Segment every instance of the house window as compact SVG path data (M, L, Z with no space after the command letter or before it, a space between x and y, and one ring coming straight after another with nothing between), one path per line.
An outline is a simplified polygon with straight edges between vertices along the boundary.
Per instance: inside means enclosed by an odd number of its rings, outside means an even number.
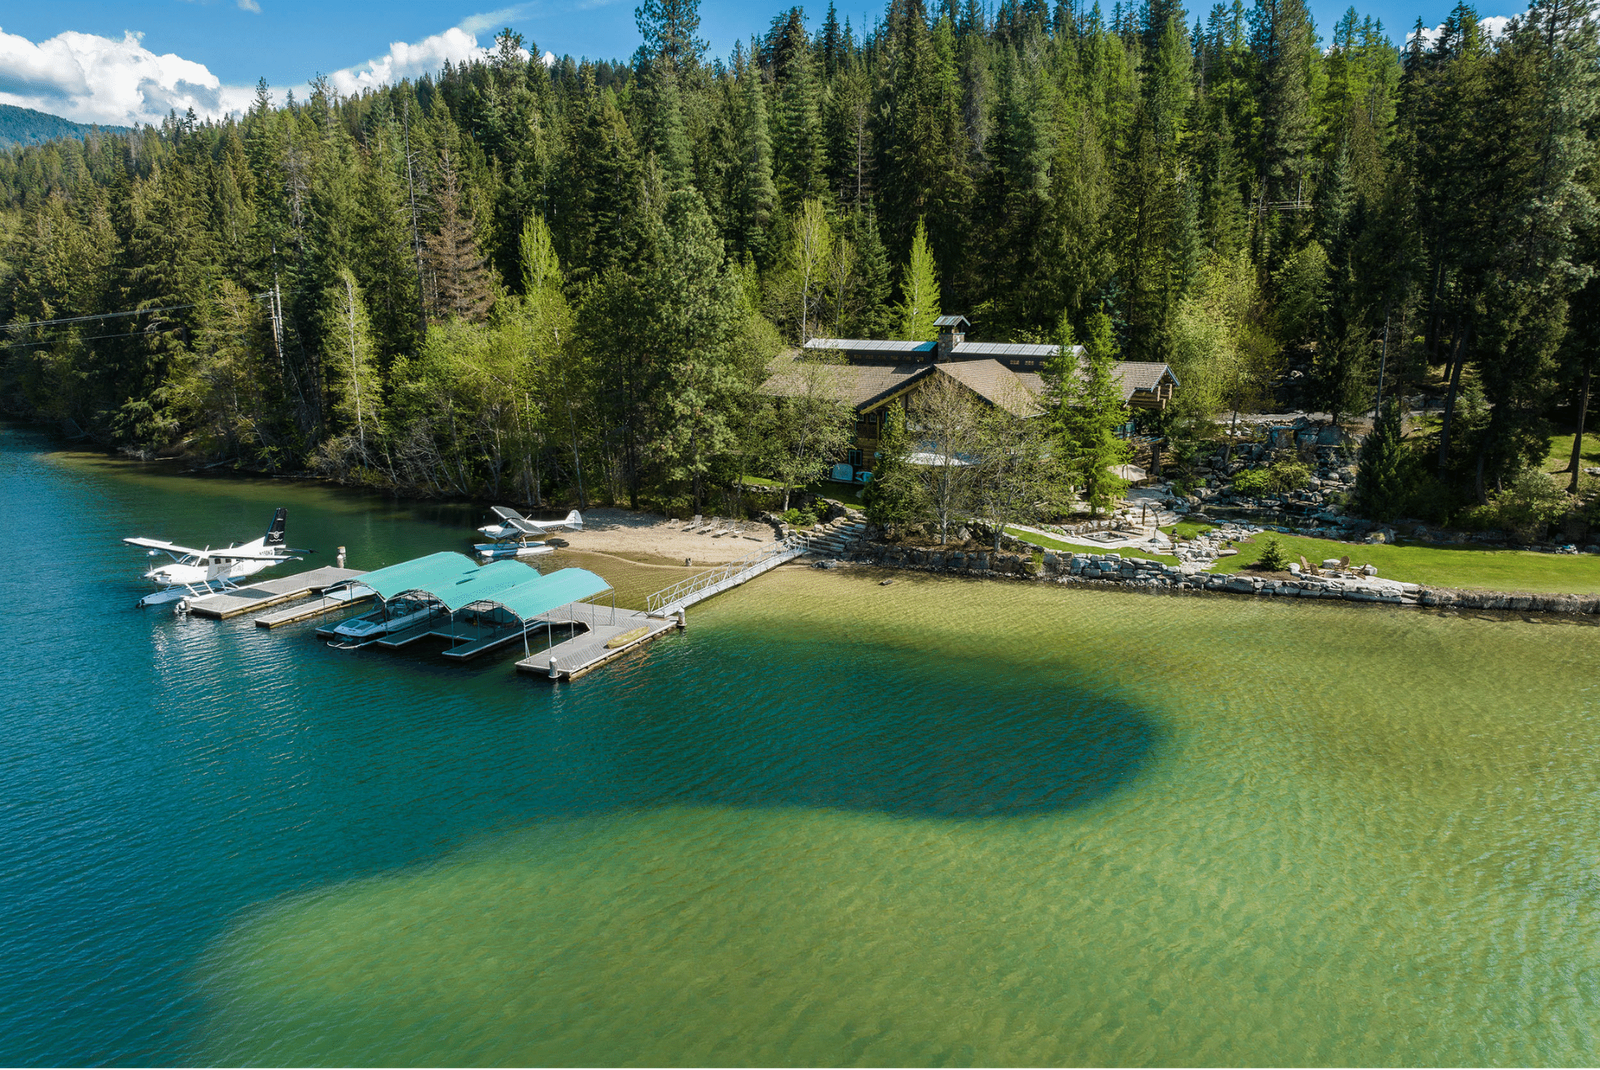
M849 449L846 455L846 462L853 467L858 468L862 466L862 461L863 455L861 450L857 449Z

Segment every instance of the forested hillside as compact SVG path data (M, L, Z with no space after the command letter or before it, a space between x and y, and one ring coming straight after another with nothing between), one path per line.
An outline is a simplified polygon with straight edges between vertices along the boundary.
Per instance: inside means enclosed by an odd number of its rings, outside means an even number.
M82 138L93 132L104 129L109 132L124 133L128 130L122 127L102 128L75 122L32 109L0 104L0 149L18 145L37 144L60 138Z
M1448 397L1408 507L1443 513L1483 499L1543 454L1550 410L1586 389L1594 355L1596 44L1588 3L1540 0L1501 38L1489 40L1464 4L1435 39L1416 34L1404 48L1353 9L1321 38L1299 0L1256 0L1189 14L1168 0L1112 10L1005 0L991 23L983 5L894 0L871 28L796 7L723 59L705 55L693 0L647 0L638 13L643 40L629 63L529 60L540 50L507 30L489 60L348 99L320 84L305 100L259 98L239 122L174 117L161 127L0 153L0 322L13 323L2 354L6 406L116 446L189 452L432 492L563 499L698 500L784 442L781 418L753 392L771 355L804 335L888 337L927 321L929 304L970 317L978 339L1081 339L1107 316L1122 359L1170 361L1184 386L1156 429L1177 440L1208 433L1212 416L1256 403L1291 369L1300 400L1341 417L1372 407L1380 366L1388 395L1431 381ZM906 268L919 225L925 229L937 294Z

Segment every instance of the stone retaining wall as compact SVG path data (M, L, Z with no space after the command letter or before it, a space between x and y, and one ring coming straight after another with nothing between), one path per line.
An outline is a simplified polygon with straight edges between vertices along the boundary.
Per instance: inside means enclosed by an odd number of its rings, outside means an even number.
M1068 584L1092 583L1152 590L1204 591L1288 598L1330 599L1392 605L1578 614L1600 614L1600 596L1451 590L1378 578L1301 577L1292 579L1270 579L1244 574L1222 574L1111 553L1060 553L1046 550L1039 565L1031 554L910 548L868 543L845 556L854 563L931 572L1021 579Z

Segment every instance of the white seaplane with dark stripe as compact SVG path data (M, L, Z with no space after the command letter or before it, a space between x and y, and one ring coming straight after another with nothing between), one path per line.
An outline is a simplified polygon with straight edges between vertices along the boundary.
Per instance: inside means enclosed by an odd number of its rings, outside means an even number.
M553 552L554 547L538 542L529 542L530 539L541 539L560 531L583 531L583 520L578 510L572 510L560 521L535 521L507 507L495 506L490 510L500 521L477 529L479 533L494 541L486 544L475 544L474 548L480 557L489 560L540 555Z
M171 560L146 572L143 576L159 589L138 602L141 607L206 595L237 586L237 582L276 564L296 560L314 551L288 548L285 543L286 508L279 507L265 535L251 542L214 550L186 547L162 540L138 537L124 538L125 543L147 549L150 557L166 554Z

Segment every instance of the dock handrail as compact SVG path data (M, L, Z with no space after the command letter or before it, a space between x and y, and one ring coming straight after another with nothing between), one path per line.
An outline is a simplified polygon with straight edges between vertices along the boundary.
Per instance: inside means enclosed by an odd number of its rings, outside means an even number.
M774 558L786 555L793 558L809 548L809 540L805 535L794 534L772 545L753 552L734 562L708 570L647 596L646 612L655 616L665 609L681 602L692 601L696 594L728 582L743 573L758 568Z

